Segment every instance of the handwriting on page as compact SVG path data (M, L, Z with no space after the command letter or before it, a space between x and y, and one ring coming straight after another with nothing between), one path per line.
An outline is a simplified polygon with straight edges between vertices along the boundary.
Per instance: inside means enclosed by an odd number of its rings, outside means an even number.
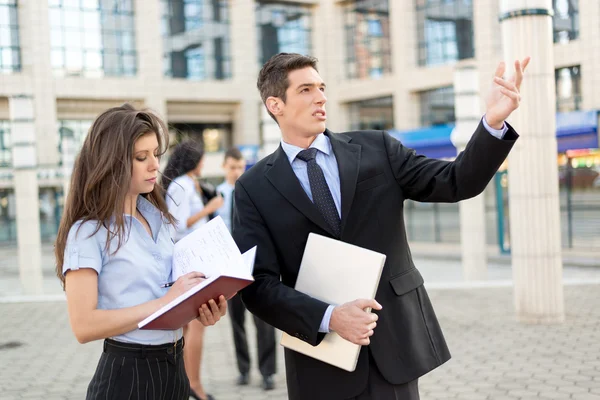
M238 269L243 263L242 257L231 235L220 217L217 217L179 241L175 246L173 257L173 276L174 280L183 275L189 272L194 271L202 272L209 277L220 274L226 270L233 268Z

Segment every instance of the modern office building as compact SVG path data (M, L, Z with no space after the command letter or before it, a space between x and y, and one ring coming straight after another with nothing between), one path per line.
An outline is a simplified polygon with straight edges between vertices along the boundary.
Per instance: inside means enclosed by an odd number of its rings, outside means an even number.
M319 69L327 84L329 129L387 129L421 152L439 157L451 157L456 153L449 140L455 117L454 71L457 66L470 65L479 71L480 86L484 92L503 53L498 0L297 0L293 1L225 0L0 0L0 244L17 242L17 229L29 229L28 235L40 235L42 240L53 241L62 207L63 189L71 164L92 120L104 109L127 101L155 109L173 128L173 138L190 137L203 142L206 150L205 177L218 179L224 149L240 145L252 160L277 148L280 132L262 107L255 84L259 67L272 55L283 51L310 54L319 59ZM593 170L600 168L600 155L588 149L598 148L598 113L600 96L600 3L596 0L554 0L554 50L559 136L558 162L569 168L565 175L587 187L594 188ZM426 241L458 241L457 207L406 204L410 239ZM489 190L489 243L498 242L496 197L502 198L502 190ZM39 224L16 224L15 217L21 209L39 206ZM588 181L571 171L580 166L592 172ZM32 179L18 178L22 171L35 171ZM495 184L501 189L506 178L500 176Z

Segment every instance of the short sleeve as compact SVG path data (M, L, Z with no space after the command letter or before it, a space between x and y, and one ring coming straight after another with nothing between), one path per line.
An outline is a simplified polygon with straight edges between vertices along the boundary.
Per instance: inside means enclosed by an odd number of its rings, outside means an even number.
M65 249L63 266L62 271L64 276L70 270L77 270L81 268L93 268L99 275L102 268L102 249L97 237L98 233L94 234L97 225L95 221L88 221L83 223L79 221L70 228Z
M166 201L169 212L175 219L175 230L180 233L187 231L187 221L191 215L190 214L190 202L186 193L185 187L183 186L183 182L179 182L179 180L174 180L168 187Z

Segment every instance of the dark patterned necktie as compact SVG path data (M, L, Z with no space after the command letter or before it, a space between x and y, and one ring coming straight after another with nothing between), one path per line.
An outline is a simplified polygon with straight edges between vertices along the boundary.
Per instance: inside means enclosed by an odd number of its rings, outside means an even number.
M338 237L340 236L341 224L340 218L332 195L330 191L322 170L316 161L316 155L318 150L315 148L309 148L298 153L297 158L307 163L307 169L310 187L314 203L328 224L332 227L334 234Z

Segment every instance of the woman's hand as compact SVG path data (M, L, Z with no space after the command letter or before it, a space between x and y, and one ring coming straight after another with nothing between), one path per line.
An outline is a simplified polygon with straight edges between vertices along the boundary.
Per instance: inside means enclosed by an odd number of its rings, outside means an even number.
M215 212L222 207L224 203L224 199L222 196L218 195L214 197L209 201L208 201L205 207L209 214L211 214Z
M194 271L181 276L177 280L170 289L165 296L169 301L173 300L191 288L197 285L206 279L205 274L198 272Z
M208 304L203 304L199 309L199 317L196 319L199 321L205 326L210 326L214 325L219 321L221 317L225 315L227 310L227 302L224 296L222 294L219 298L218 306L214 300L209 300Z

